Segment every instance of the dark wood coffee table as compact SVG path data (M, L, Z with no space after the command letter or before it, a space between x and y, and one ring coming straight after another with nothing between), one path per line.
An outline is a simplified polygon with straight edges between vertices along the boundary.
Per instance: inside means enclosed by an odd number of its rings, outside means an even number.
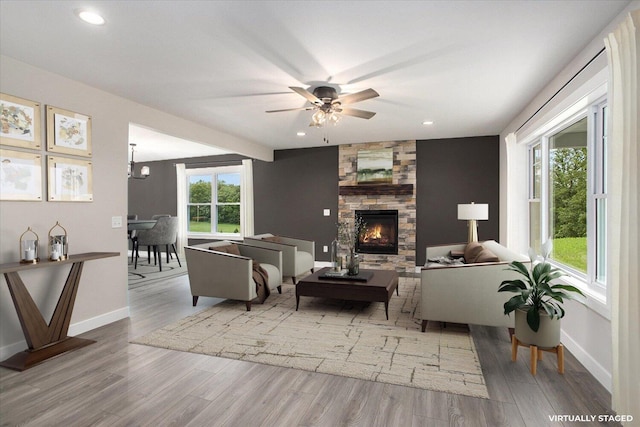
M359 301L384 302L386 317L388 321L388 311L389 301L395 289L399 296L398 284L398 276L397 272L388 270L359 270L362 272L372 272L372 277L366 281L353 281L341 279L332 279L320 278L329 268L323 268L299 281L296 286L296 312L299 306L300 296L306 296Z

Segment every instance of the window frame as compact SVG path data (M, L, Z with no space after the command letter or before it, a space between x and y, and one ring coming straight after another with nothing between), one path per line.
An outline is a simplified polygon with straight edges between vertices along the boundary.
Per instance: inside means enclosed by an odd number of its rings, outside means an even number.
M529 245L533 247L531 228L532 227L531 206L533 202L539 202L540 242L546 241L550 235L550 205L551 201L550 176L550 140L553 135L587 117L587 272L585 273L552 259L547 260L568 274L562 280L576 286L590 295L598 297L601 302L606 303L607 298L606 275L604 281L598 280L598 272L596 268L599 254L606 261L606 221L600 225L605 225L604 243L600 247L597 238L598 227L597 218L597 201L605 199L605 216L606 212L606 148L607 138L606 131L607 96L603 96L585 105L573 109L562 117L554 117L554 124L548 123L542 125L534 138L527 142L528 156L528 216L527 221L529 229L528 237ZM533 152L538 145L541 150L541 176L540 199L534 197L535 176Z
M187 228L185 231L188 238L197 239L207 238L229 240L238 240L242 239L242 219L243 211L242 196L238 203L218 203L217 184L219 175L237 173L240 177L240 189L242 195L243 189L243 182L242 178L243 170L242 165L236 165L234 166L206 167L207 168L190 168L185 170L186 180L186 192L187 198L185 206ZM208 174L211 178L211 202L209 203L211 211L211 219L212 229L215 223L215 230L208 232L195 232L189 230L189 207L193 205L203 205L199 203L194 204L190 203L190 194L189 189L191 176L202 176ZM241 223L239 233L223 233L217 231L218 205L238 205L240 208Z

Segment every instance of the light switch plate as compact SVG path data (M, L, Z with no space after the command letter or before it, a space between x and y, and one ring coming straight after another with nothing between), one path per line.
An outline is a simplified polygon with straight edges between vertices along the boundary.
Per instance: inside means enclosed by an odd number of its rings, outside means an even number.
M328 246L324 245L326 246L323 246L323 252L326 253L328 252Z
M330 216L330 209L324 209L323 214L325 216Z
M112 228L121 228L122 226L122 216L113 216L112 219Z

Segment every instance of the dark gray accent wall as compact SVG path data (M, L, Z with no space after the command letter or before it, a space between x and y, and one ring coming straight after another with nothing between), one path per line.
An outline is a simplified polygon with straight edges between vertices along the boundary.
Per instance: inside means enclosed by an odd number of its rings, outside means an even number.
M323 253L323 246L329 246L336 235L336 230L338 203L338 146L274 151L274 162L254 161L254 196L255 234L270 233L316 241L316 260L329 261L329 253ZM330 209L330 216L323 216L323 209Z
M141 219L149 219L152 215L159 214L169 214L173 216L177 215L177 207L176 203L177 191L175 165L176 161L160 161L144 163L136 163L136 170L139 171L141 166L149 166L151 173L146 179L128 179L128 214L136 214Z
M479 240L499 239L499 136L494 136L429 140L417 140L417 248L416 261L417 265L424 265L426 258L425 252L426 246L431 245L465 242L467 238L467 222L457 220L457 204L473 202L489 204L489 221L478 221L478 230Z

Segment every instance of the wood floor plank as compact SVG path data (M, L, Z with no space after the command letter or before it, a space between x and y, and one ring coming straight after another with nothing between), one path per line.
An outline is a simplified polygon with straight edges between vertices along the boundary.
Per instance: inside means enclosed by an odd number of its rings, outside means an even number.
M412 424L413 414L413 405L412 392L411 388L388 384L385 384L382 389L382 401L379 402L377 414L375 418L374 426L382 427L391 426L406 426Z
M384 388L380 383L356 381L353 385L346 400L346 404L342 409L339 418L341 425L372 425L377 419L376 413L371 411L371 407L376 405L379 400Z
M280 392L274 396L275 400L273 403L266 416L259 425L267 427L276 426L299 426L303 424L303 420L304 414L311 405L315 397L314 395L296 390L286 390L283 396Z
M566 351L565 376L557 375L554 357L546 354L535 377L529 372L529 353L521 347L517 362L511 362L508 335L504 328L474 326L470 327L491 399L481 399L234 360L131 344L130 340L205 309L218 300L201 297L196 308L192 306L187 275L134 289L129 293L131 317L88 332L80 337L98 340L95 344L54 358L21 373L0 367L0 426L28 425L63 426L177 425L199 426L236 425L267 426L443 426L526 426L563 425L549 422L549 414L611 413L610 395L570 353Z
M483 409L484 418L488 426L493 427L506 427L510 426L517 427L524 427L525 425L524 421L520 415L517 405L514 403L509 403L498 401L485 399L480 402Z
M186 371L184 375L180 376L174 380L166 381L161 388L134 402L127 402L129 405L122 405L115 414L120 416L120 422L112 427L135 425L147 422L151 425L164 424L164 420L172 418L183 419L187 422L199 414L210 402L199 398L200 404L185 412L186 406L174 406L181 396L189 396L189 392L206 380L207 376L215 375L196 369ZM193 397L191 401L195 403L197 398ZM201 402L207 402L204 406ZM169 408L174 408L170 412Z
M563 423L552 423L550 417L557 414L557 413L547 398L544 392L535 384L520 382L511 382L510 386L519 411L526 426L530 427L551 426L561 426Z
M484 416L484 410L482 406L481 399L472 397L453 394L448 394L447 399L448 403L449 421L450 425L459 425L467 427L489 427Z
M343 425L341 421L347 417L348 410L351 406L353 397L352 390L358 383L356 379L340 377L329 375L323 382L322 387L317 393L311 404L304 413L302 417L302 426L309 426L336 425ZM373 384L371 393L367 394L359 394L360 404L366 405L371 398L376 400L376 391L379 390L381 395L381 388L377 388Z
M484 328L473 325L471 329L488 392L491 399L503 402L514 403L512 394L508 386L508 382L503 372L505 363L510 363L511 346L509 340L509 335L506 328Z
M448 401L448 395L445 393L441 393L428 390L421 390L413 393L414 396L413 413L419 417L423 418L436 419L448 422L449 418Z
M3 410L2 422L7 422L11 425L29 423L33 425L45 425L55 422L60 422L64 425L70 425L65 418L76 415L74 409L85 396L90 395L121 380L122 378L104 371L85 372L82 377L61 384L55 389L46 391L33 398L25 405L20 405L18 410L5 415ZM92 411L90 415L94 415L97 413Z
M242 399L230 407L224 418L220 420L222 425L231 426L251 426L264 425L271 412L275 412L282 397L282 391L287 390L287 386L300 374L300 371L278 367L273 367L272 373L267 380L259 384L253 384L251 380L246 384L246 389L242 394ZM304 403L304 399L297 399L289 403L293 404ZM294 405L287 408L290 411L297 412L298 408ZM247 405L246 402L254 402L254 405ZM278 425L287 425L285 424L275 424Z

